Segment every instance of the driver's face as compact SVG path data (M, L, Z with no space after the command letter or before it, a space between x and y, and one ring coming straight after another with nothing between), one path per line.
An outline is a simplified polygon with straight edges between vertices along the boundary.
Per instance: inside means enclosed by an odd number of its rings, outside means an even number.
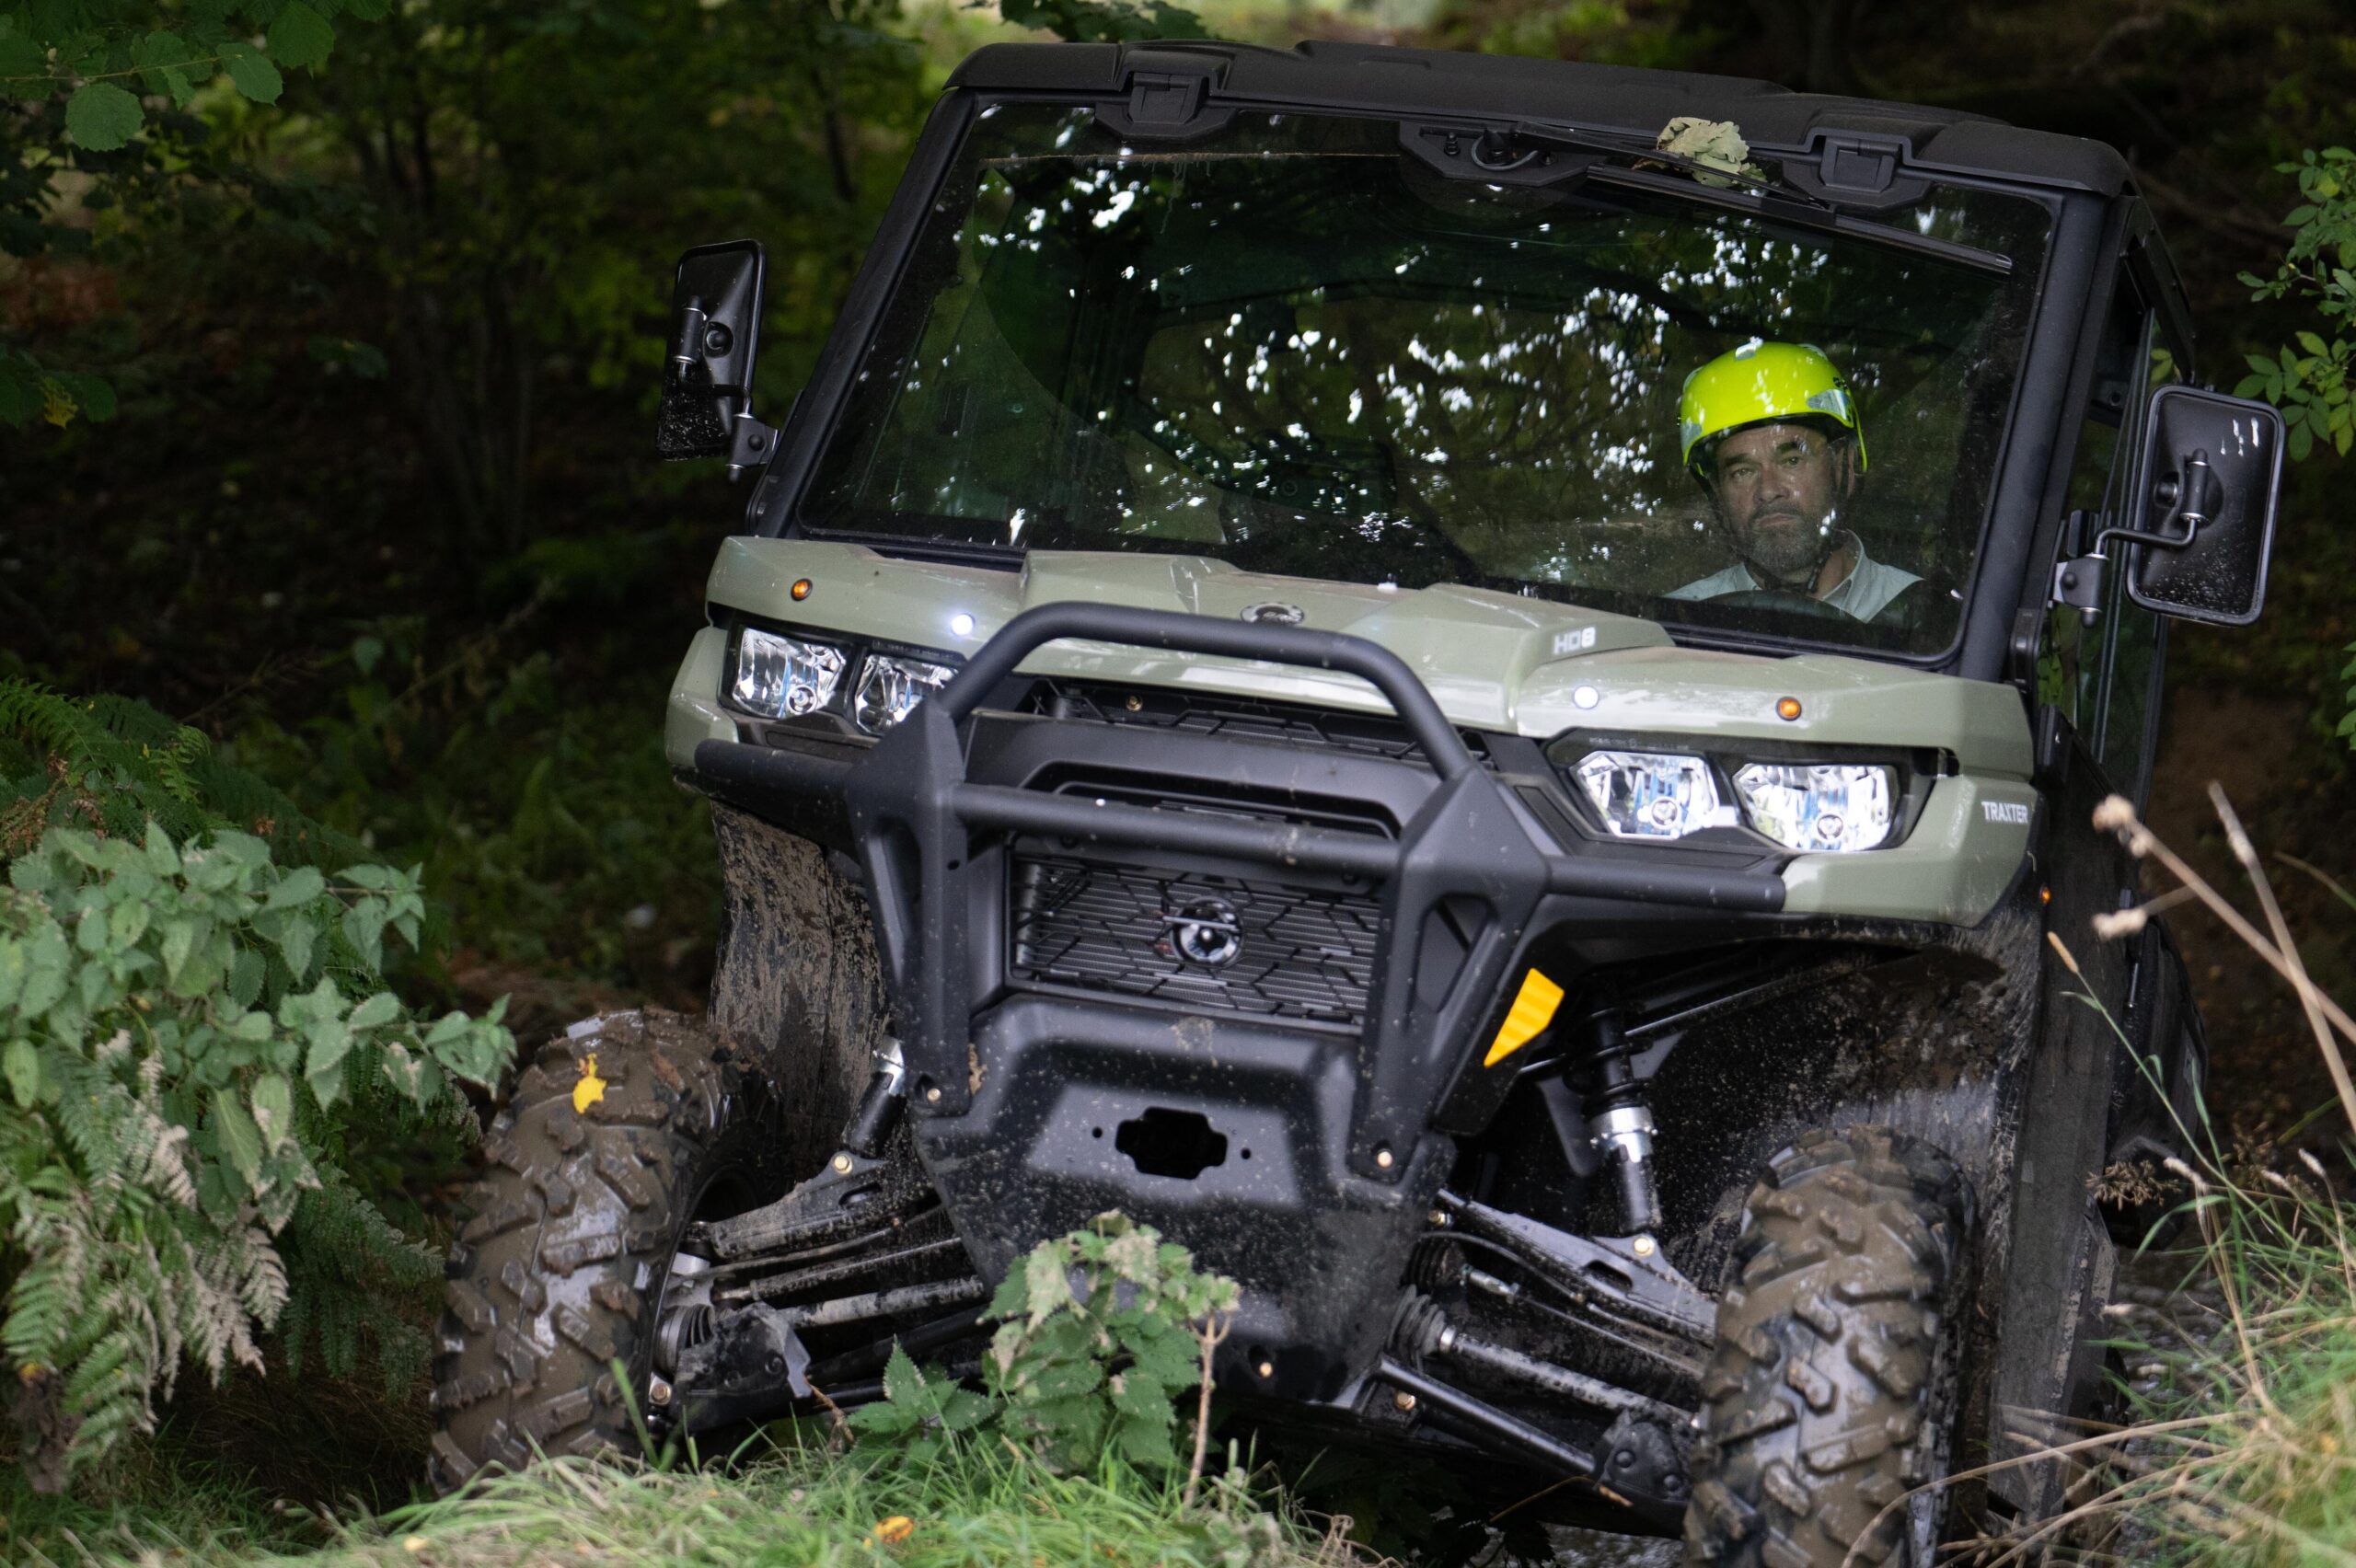
M1822 561L1836 526L1835 513L1847 490L1850 474L1845 451L1808 425L1774 423L1740 430L1722 438L1714 455L1714 496L1718 514L1738 554L1767 578L1787 581L1811 571Z

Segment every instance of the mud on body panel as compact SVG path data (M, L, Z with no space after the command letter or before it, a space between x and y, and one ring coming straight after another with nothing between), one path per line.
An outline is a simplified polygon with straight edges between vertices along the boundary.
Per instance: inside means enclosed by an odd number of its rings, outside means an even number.
M790 1165L797 1178L816 1169L836 1147L887 1028L886 1007L866 901L816 845L717 801L712 813L724 876L726 917L712 991L711 1021L721 1037L760 1066L782 1107Z

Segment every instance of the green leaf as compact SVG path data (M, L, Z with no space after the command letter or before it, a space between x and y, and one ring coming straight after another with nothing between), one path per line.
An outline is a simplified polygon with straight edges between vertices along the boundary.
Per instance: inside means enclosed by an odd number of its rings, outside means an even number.
M243 1105L238 1102L228 1088L215 1089L213 1099L214 1122L225 1155L250 1186L260 1170L263 1156L261 1135Z
M285 872L271 888L265 902L265 908L274 910L307 904L318 899L326 891L324 877L317 868L305 866Z
M1168 1423L1173 1417L1170 1392L1143 1367L1134 1366L1113 1378L1113 1401L1116 1410L1130 1417Z
M137 98L124 88L110 82L90 82L76 89L66 104L66 133L75 144L91 151L113 151L123 147L144 124L144 112Z
M152 31L133 42L131 52L132 63L141 71L143 86L151 93L169 94L177 108L184 108L195 94L194 80L188 67L193 52L180 36L167 30Z
M333 29L318 12L300 0L294 0L270 26L267 36L270 53L283 66L292 68L312 68L325 62L336 39Z
M0 348L0 423L20 429L40 414L43 405L41 391L44 380L39 362L29 355ZM16 862L23 866L31 859L28 856Z
M396 1043L385 1046L382 1071L398 1090L422 1110L429 1105L441 1086L438 1071L431 1061L412 1055L402 1045Z
M940 1393L925 1378L905 1349L895 1343L885 1368L884 1380L885 1396L892 1402L914 1412L928 1416L939 1413Z
M1101 1363L1091 1360L1061 1362L1041 1368L1031 1382L1028 1392L1031 1399L1045 1401L1064 1399L1094 1391L1103 1384L1105 1378L1104 1368Z
M6 78L47 78L49 68L45 48L29 38L12 32L0 35L0 96L22 96L28 98L46 96L51 85L47 80L19 81L12 86Z
M141 847L148 868L160 877L177 877L182 869L181 858L170 836L155 819L149 818Z
M1115 1440L1116 1450L1132 1463L1149 1470L1175 1469L1180 1462L1172 1442L1172 1424L1166 1412L1161 1421L1129 1417L1119 1422Z
M309 973L319 928L318 922L306 914L290 910L273 936L293 977L298 982Z
M248 42L230 41L219 46L225 66L233 85L247 98L265 104L275 104L283 92L283 78L276 65Z
M344 936L372 972L381 970L383 965L382 935L389 912L383 900L369 898L357 902L345 911L341 924Z
M953 1388L942 1400L940 1412L942 1427L950 1433L962 1433L975 1428L989 1417L996 1409L995 1401L968 1389Z
M329 1019L314 1021L307 1030L307 1048L305 1068L306 1076L318 1080L340 1071L340 1065L352 1047L354 1036L343 1021ZM323 1093L320 1097L325 1101L329 1097Z
M29 1110L38 1102L43 1086L40 1053L29 1040L18 1038L10 1041L0 1055L0 1069L4 1069L11 1094L19 1108Z
M108 924L109 944L118 950L127 949L135 944L148 928L152 905L143 901L118 903L110 914Z
M1059 1307L1073 1300L1062 1248L1052 1240L1034 1249L1024 1261L1026 1311L1031 1325L1037 1326Z
M855 1433L881 1437L897 1437L920 1425L924 1418L888 1401L879 1401L857 1407L847 1414L847 1423Z
M240 947L231 963L226 981L226 988L231 1000L238 1007L250 1008L260 997L267 977L267 963L260 952L250 948Z
M241 1013L227 1024L225 1032L231 1038L248 1043L258 1044L270 1039L273 1032L273 1020L268 1012L257 1009Z
M2309 354L2319 357L2329 357L2329 349L2322 338L2312 330L2302 329L2294 333L2295 340Z
M14 937L0 937L0 1013L8 1012L22 993L30 965L25 942Z
M252 1114L268 1151L274 1156L293 1136L294 1113L291 1086L285 1078L276 1073L265 1073L255 1080L251 1092Z
M28 967L17 1006L19 1015L28 1020L40 1019L64 996L72 972L72 959L62 928L52 921L36 932L27 950Z
M369 997L353 1009L346 1022L354 1031L377 1027L393 1020L400 1015L400 1003L391 993L380 991Z

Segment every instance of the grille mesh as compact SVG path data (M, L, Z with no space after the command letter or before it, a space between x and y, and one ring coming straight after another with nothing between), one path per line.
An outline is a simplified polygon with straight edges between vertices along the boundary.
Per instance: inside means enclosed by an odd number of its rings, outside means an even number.
M1339 893L1226 877L1182 874L1064 858L1017 856L1011 880L1011 969L1013 979L1124 994L1180 1007L1363 1026L1378 941L1380 901L1374 894ZM1222 965L1190 961L1179 951L1179 921L1231 909L1236 955Z

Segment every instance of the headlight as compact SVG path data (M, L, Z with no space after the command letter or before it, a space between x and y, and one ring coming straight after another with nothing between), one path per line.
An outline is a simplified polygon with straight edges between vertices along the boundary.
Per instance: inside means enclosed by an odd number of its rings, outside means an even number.
M846 658L838 648L747 628L741 632L732 698L743 709L774 717L797 716L821 709L832 702L842 679Z
M853 703L854 719L861 729L879 735L901 722L924 697L944 686L955 672L954 667L915 659L877 654L870 656L863 664Z
M1755 829L1790 848L1807 851L1848 851L1871 849L1887 840L1895 822L1895 769L1885 766L1819 764L1781 765L1750 764L1734 773L1734 785Z
M1721 801L1713 772L1703 758L1691 755L1623 751L1596 751L1578 761L1573 774L1614 836L1660 839L1676 838L1708 826L1732 824L1734 813Z

